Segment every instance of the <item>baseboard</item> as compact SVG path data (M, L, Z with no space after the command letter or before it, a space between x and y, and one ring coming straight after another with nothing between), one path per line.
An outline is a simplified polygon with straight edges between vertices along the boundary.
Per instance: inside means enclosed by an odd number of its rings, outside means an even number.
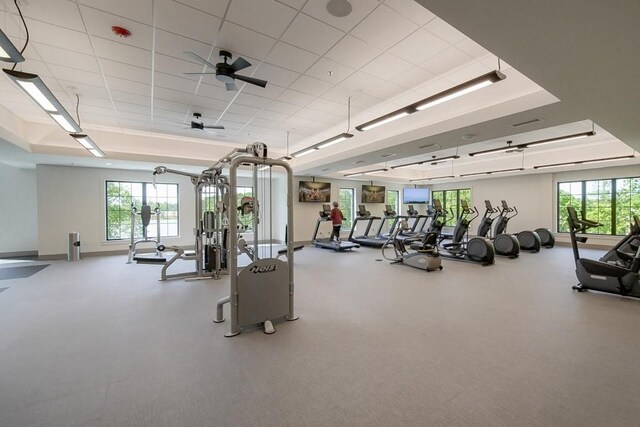
M10 258L29 257L35 257L39 254L38 253L37 251L18 251L14 252L8 252L0 253L0 258Z

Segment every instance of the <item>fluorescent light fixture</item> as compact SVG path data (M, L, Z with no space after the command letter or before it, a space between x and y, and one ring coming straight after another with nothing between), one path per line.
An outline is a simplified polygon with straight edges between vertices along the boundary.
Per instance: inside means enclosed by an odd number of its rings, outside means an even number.
M92 141L90 137L84 134L73 133L69 135L74 138L77 142L85 148L93 155L96 157L106 157L105 153Z
M433 180L446 179L455 178L455 176L453 175L449 175L447 176L429 177L425 178L415 179L410 180L410 182L426 181Z
M511 172L516 171L521 171L525 169L521 167L522 168L515 168L492 171L489 171L479 172L473 173L461 174L460 177L476 176L481 175L489 175L494 174Z
M535 146L539 146L543 145L572 140L580 139L596 135L594 131L585 132L566 136L564 136L553 138L537 141L526 143L527 147Z
M437 158L428 159L401 165L391 166L392 169L397 169L411 166L415 165L419 165L427 163L435 163L451 159L457 159L461 157L457 155L451 155L449 156L448 156Z
M64 129L68 132L81 132L82 130L40 78L38 75L13 70L5 69L3 71L16 82L21 89L26 93Z
M613 157L598 159L587 160L567 162L561 163L542 165L534 166L533 169L541 169L557 167L578 165L585 164L591 164L605 162L626 160L630 159L635 158L635 155L629 155L625 156L621 156Z
M416 110L421 111L467 94L478 90L500 81L507 77L499 71L495 70L451 88L413 104L413 106Z
M313 152L317 150L317 148L316 147L312 147L304 150L297 153L292 154L292 157L297 158L304 156Z
M406 108L404 109L395 111L386 115L363 124L355 127L359 131L366 131L394 121L406 116L416 111L412 110Z
M0 31L0 61L15 63L23 62L25 59L20 52L5 34L1 29Z
M341 134L336 136L328 139L318 144L317 143L316 149L320 149L333 145L337 143L342 142L354 136L353 134L347 133L343 133Z
M469 156L480 156L493 154L532 147L578 139L594 136L596 133L593 131L589 131L580 133L541 140L524 143L516 145L510 145L507 147L503 147L471 153L469 153Z
M353 173L345 174L344 177L350 177L362 175L366 175L371 173L380 172L385 172L389 170L386 168L378 168L380 169L376 169L367 171Z

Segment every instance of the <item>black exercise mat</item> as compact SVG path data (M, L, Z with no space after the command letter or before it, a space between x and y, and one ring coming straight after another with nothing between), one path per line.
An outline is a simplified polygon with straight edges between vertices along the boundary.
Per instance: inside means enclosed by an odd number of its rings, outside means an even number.
M37 273L50 265L51 264L42 264L40 265L14 266L10 267L0 268L0 280L18 279L23 278L27 278Z

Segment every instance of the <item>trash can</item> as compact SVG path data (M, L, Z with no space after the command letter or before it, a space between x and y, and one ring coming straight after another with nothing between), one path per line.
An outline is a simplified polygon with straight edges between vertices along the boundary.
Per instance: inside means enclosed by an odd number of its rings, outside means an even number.
M68 240L68 261L76 261L80 260L80 241L79 232L70 232Z

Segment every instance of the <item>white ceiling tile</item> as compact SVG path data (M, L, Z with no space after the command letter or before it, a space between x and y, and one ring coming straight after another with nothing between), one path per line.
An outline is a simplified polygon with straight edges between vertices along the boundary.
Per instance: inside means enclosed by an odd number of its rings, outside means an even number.
M82 22L77 6L75 2L63 1L39 0L30 0L27 2L21 2L21 9L24 16L33 19L50 23L76 31L84 32L84 28ZM15 8L10 11L15 14Z
M382 100L373 96L366 94L362 94L352 100L352 109L368 109L373 107L379 104Z
M426 24L435 18L435 15L426 8L414 1L400 0L386 0L385 4L409 19L421 26Z
M419 65L437 76L445 74L472 61L472 58L455 47L451 47L433 57L430 58Z
M260 118L266 120L268 120L274 123L279 123L286 119L290 115L268 110L266 110L261 112L258 116Z
M82 16L87 28L88 33L93 36L96 36L116 42L141 48L151 50L152 42L152 27L141 23L118 17L112 14L88 7L81 6ZM122 26L131 32L131 36L126 38L116 36L110 28L115 25Z
M308 105L308 109L309 108L327 113L337 113L344 112L344 117L347 117L347 106L344 104L338 103L328 100L320 98L319 97Z
M222 49L240 53L242 55L246 55L253 58L262 59L267 55L276 42L273 38L260 34L227 21L225 21L216 41L216 46Z
M249 106L234 103L229 106L227 110L228 112L250 117L252 118L256 116L256 115L260 113L261 109Z
M398 85L391 83L387 82L368 91L367 94L381 99L386 100L393 98L399 95L405 91L405 89Z
M384 80L378 78L369 74L365 73L361 71L358 71L351 76L343 81L340 85L352 90L365 92L371 89L384 83Z
M220 18L202 12L171 0L155 0L156 14L156 27L206 43L211 43L215 38L222 22Z
M36 21L31 19L26 19L30 35L30 42L38 42L44 44L62 47L65 49L91 55L93 52L88 35L84 32L72 30L40 21ZM16 37L24 33L21 29L20 34L8 33L15 43Z
M309 127L317 123L313 120L295 116L292 116L288 118L282 123L289 125L295 128L296 127Z
M273 50L266 59L268 63L295 71L300 72L306 71L313 63L319 59L319 56L283 42L278 42Z
M149 82L151 78L151 71L148 69L134 66L118 62L105 59L101 59L99 60L102 71L105 76L116 77L135 81L143 83Z
M152 24L152 4L153 0L137 0L133 1L129 0L111 0L107 1L101 0L79 0L80 3L108 12L150 25Z
M254 76L266 80L271 84L274 84L283 87L289 87L300 75L299 73L266 63L262 63Z
M345 33L330 26L318 20L303 14L299 14L284 34L281 39L288 43L318 54L322 55L328 51L331 47L343 37Z
M465 53L469 55L475 59L479 59L489 54L489 51L488 51L480 45L469 38L465 38L464 40L456 45L456 47Z
M372 45L384 50L388 49L407 36L415 31L418 27L417 25L385 5L381 5L369 15L357 26L350 33Z
M384 80L390 80L412 68L411 64L403 60L388 53L384 53L362 68L362 71Z
M96 51L96 55L100 58L108 59L145 68L151 68L151 53L150 51L104 39L97 37L93 37L92 41Z
M239 114L227 111L222 117L221 122L229 128L232 128L231 122L232 123L240 124L242 126L252 119L252 116ZM237 124L235 127L238 128ZM230 123L227 125L225 124Z
M347 88L341 85L339 85L332 88L326 92L322 96L323 98L331 100L335 102L347 102L348 98L359 92L356 90Z
M155 87L161 87L168 88L179 91L191 94L195 92L197 84L196 81L158 72L156 72L154 78L154 83Z
M175 0L178 2L202 11L216 16L221 18L225 16L224 15L230 0Z
M315 96L319 96L331 88L333 85L324 81L303 75L290 86L289 88Z
M105 77L110 90L114 90L124 92L145 96L151 96L151 85L113 77Z
M327 123L326 120L320 119L326 114L322 112L321 111L309 108L306 108L299 111L295 114L295 116L313 120L315 120L319 121L323 123Z
M80 103L81 115L84 106L91 107L96 107L104 109L109 109L113 110L113 104L111 100L106 98L101 98L90 96L80 95Z
M439 78L434 80L433 80L426 84L418 88L416 91L422 94L426 97L430 97L452 87L450 82L443 78Z
M269 105L272 100L259 96L253 95L246 93L242 92L234 99L234 104L237 104L263 109Z
M489 72L494 69L478 61L479 62L473 62L463 67L445 75L444 78L452 83L452 84L457 85Z
M298 10L304 5L307 0L276 0L280 2Z
M267 109L269 111L290 115L296 113L301 108L295 105L275 100Z
M223 100L217 99L202 96L198 96L192 99L187 100L187 103L191 102L191 104L194 110L201 109L209 109L219 111L223 111L229 106L229 102ZM184 102L183 100L179 102Z
M423 29L419 29L391 48L389 52L415 65L419 64L448 48L451 45L427 31Z
M156 108L157 109L168 111L185 113L189 110L189 105L181 103L170 101L154 98L153 104L154 106L154 112Z
M235 91L227 91L223 83L219 82L212 76L208 76L200 85L197 92L198 96L202 96L216 99L221 100L228 103L230 101L236 96L237 92Z
M227 16L228 20L244 27L275 38L279 38L293 19L296 14L295 10L289 7L271 0L235 0L231 2Z
M69 64L73 64L73 67L81 70L93 72L100 72L98 64L94 56L80 53L48 45L33 43L33 47L36 49L43 61L49 64L68 66ZM27 63L25 63L25 71L28 71Z
M270 80L265 89L255 85L246 84L242 92L254 95L261 96L266 98L273 99L277 98L286 88L273 84ZM262 74L259 71L258 74Z
M178 76L198 81L201 76L195 75L187 75L186 72L195 73L199 73L203 71L204 66L178 58L161 54L155 54L155 70L161 72Z
M144 96L131 93L119 91L115 90L110 91L112 97L114 101L140 105L146 105L151 106L151 100L150 96Z
M153 118L153 122L157 124L164 125L168 125L172 126L176 123L186 123L185 118L187 116L188 108L186 108L180 112L170 111L155 107L154 103Z
M355 72L355 70L349 67L323 57L320 59L305 72L306 75L325 81L334 85L337 84Z
M424 28L451 44L456 44L464 40L466 36L462 33L443 20L439 18L435 18L425 25Z
M45 62L30 60L30 61L18 64L17 70L37 75L44 79L49 79L54 77L54 76L49 67Z
M103 105L98 103L98 98L100 103L110 99L109 93L104 85L100 87L82 84L74 81L67 81L59 79L58 82L68 91L72 91L79 94L83 100L82 102L93 105Z
M355 68L359 68L369 62L382 53L382 50L372 46L350 35L347 35L325 55L328 58L348 66Z
M157 99L167 100L180 103L189 104L193 101L193 95L183 92L176 91L169 88L156 87L154 90L154 100Z
M303 10L303 12L332 26L347 32L351 30L379 5L378 0L359 0L351 2L352 10L350 14L344 17L336 17L330 14L327 10L327 1L308 1Z
M104 86L104 80L101 74L97 73L93 73L63 66L50 64L49 68L56 78L69 81L76 81L79 83L94 86Z
M187 51L193 52L206 59L212 51L212 46L192 39L175 34L160 29L156 29L156 33L155 52L196 63L193 59L183 53ZM216 49L213 54L210 62L216 64L218 58ZM200 71L203 68L200 65Z
M131 104L124 102L114 102L115 106L118 112L118 115L121 116L125 113L136 113L140 115L145 115L150 116L151 110L150 105L143 106L135 104Z
M278 98L278 100L301 106L304 106L315 99L315 97L311 95L290 89L286 89Z
M407 89L413 88L417 86L421 85L436 77L434 74L419 67L412 67L411 69L406 71L401 75L394 79L394 83L395 83Z

